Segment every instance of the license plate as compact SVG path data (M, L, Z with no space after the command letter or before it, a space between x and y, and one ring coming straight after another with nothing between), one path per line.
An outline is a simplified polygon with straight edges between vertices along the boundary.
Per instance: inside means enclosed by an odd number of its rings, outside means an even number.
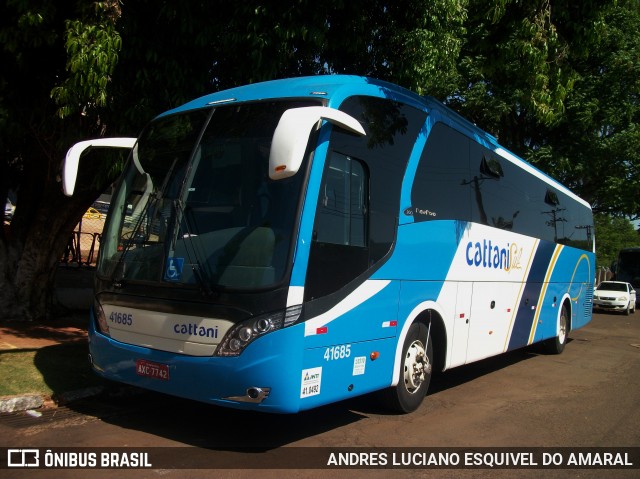
M148 377L156 379L165 380L165 381L169 380L169 366L164 364L158 363L153 362L142 359L138 359L136 362L136 373L140 376Z

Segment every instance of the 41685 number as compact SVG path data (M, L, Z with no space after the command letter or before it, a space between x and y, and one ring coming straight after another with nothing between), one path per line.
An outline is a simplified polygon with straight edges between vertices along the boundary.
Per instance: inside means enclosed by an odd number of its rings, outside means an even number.
M117 324L128 325L132 325L133 321L133 315L129 313L112 312L109 317L110 321Z
M337 360L342 359L349 358L351 354L351 344L345 345L340 345L327 348L324 354L324 359L327 361Z

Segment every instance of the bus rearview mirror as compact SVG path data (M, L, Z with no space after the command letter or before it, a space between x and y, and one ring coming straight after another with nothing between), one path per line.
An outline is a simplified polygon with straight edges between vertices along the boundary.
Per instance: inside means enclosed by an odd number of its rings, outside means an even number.
M301 166L312 128L321 120L326 120L335 125L352 133L365 136L366 134L362 126L356 119L341 111L329 107L313 106L286 110L281 117L274 133L271 146L269 160L269 177L273 180L284 179L295 175Z
M72 196L74 192L80 158L83 152L89 148L102 148L106 147L117 148L125 148L132 149L137 139L135 138L119 137L121 138L105 138L83 141L74 144L68 151L65 158L62 174L62 181L63 191L66 196Z

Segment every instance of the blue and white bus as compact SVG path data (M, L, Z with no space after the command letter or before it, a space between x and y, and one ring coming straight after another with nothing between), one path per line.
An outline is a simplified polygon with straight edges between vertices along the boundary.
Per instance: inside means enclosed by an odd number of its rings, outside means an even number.
M130 147L130 159L113 195L101 242L89 332L91 361L95 372L109 379L221 406L289 414L379 390L394 409L409 413L421 405L434 370L441 371L543 341L560 354L571 331L591 321L594 272L594 234L591 207L566 188L497 144L497 140L433 99L421 97L395 85L367 78L335 75L279 80L239 87L199 98L154 119L137 138L91 140L74 145L66 157L64 176L65 193L72 194L80 154L89 147Z

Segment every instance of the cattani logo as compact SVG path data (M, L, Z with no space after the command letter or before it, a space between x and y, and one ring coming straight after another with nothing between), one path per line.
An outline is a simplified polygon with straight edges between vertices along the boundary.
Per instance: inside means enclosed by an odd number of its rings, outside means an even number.
M480 268L500 269L507 272L514 270L521 269L521 260L523 252L523 248L519 247L516 243L509 243L503 244L495 243L490 239L484 239L481 241L469 241L466 247L466 261L469 266Z

